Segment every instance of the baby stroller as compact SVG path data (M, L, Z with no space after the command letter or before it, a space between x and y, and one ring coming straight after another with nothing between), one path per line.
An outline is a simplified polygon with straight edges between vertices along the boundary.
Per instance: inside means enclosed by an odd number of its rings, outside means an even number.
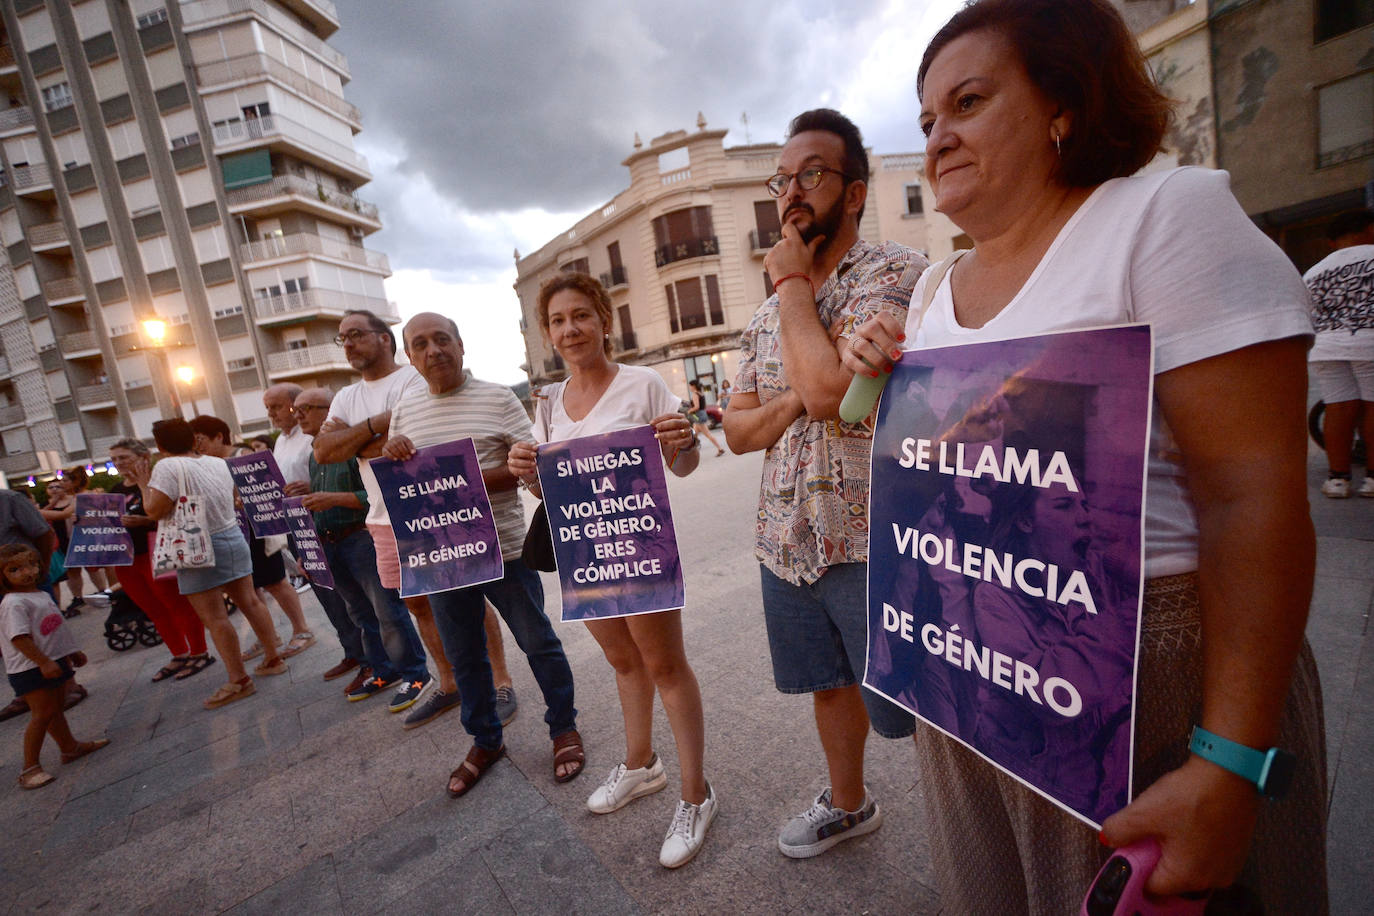
M121 588L113 592L110 598L110 611L105 622L105 636L108 647L116 651L125 651L133 647L136 642L149 647L161 644L163 640L145 613Z

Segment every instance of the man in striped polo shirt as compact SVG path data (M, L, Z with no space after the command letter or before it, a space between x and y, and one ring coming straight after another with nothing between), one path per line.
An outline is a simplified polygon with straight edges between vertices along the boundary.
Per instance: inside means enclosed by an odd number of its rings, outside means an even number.
M384 456L406 461L419 448L469 437L473 438L505 562L502 580L430 595L430 605L461 696L463 724L475 742L463 763L450 776L448 791L453 798L466 793L504 752L502 727L495 710L495 690L483 627L484 598L496 606L528 661L549 709L545 718L554 744L554 776L563 783L580 774L585 760L576 722L572 673L559 640L543 610L544 595L540 578L519 559L526 528L515 477L505 467L511 443L533 439L530 421L524 409L509 387L474 378L463 370L463 346L455 321L435 313L420 313L404 325L403 338L406 353L427 384L426 390L408 393L393 408Z

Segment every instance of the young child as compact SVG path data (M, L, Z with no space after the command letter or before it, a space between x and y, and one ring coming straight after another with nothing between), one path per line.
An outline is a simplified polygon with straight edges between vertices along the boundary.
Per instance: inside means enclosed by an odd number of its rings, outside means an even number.
M39 554L27 545L11 544L0 547L0 592L5 593L0 603L0 649L11 686L17 695L26 699L32 714L24 735L24 768L17 782L23 789L36 789L51 783L55 777L41 769L40 754L45 734L51 734L61 750L61 760L65 765L110 743L106 738L79 743L72 734L62 711L67 681L73 677L73 667L85 666L87 658L77 647L55 602L37 587L41 578Z

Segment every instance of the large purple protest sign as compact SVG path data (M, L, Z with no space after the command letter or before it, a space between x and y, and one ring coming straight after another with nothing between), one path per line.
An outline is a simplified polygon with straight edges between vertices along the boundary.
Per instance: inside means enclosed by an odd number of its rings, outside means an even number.
M285 481L272 453L268 451L260 451L226 459L253 533L258 538L286 534L290 529L283 504Z
M125 511L127 499L125 494L83 493L76 496L75 520L65 559L66 566L73 567L129 566L134 562L132 536L120 520Z
M903 706L1094 827L1128 803L1132 770L1135 666L1142 587L1143 496L1152 384L1151 334L1147 326L1124 326L907 352L893 371L880 403L871 457L867 686Z
M503 578L503 561L493 515L472 439L467 438L422 448L403 463L379 457L369 462L382 493L397 543L401 572L401 596L435 593L479 584Z
M563 622L625 616L681 608L685 603L684 586L660 448L649 425L539 446L538 458L540 482L553 539L562 595Z
M303 506L303 497L286 497L283 501L298 564L313 584L328 589L334 589L334 580L313 519L313 514Z

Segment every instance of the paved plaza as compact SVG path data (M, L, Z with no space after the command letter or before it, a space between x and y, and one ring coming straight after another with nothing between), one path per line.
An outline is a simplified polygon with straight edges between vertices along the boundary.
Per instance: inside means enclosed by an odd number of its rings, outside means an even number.
M0 724L0 913L434 913L938 913L922 813L923 789L909 741L870 740L869 787L886 814L882 830L807 861L786 860L775 848L777 828L788 815L805 808L826 783L807 698L782 696L772 688L752 544L759 457L703 457L700 471L671 485L687 576L686 646L704 690L707 728L707 770L722 807L699 858L673 873L657 865L657 850L676 803L676 755L660 707L656 738L669 770L671 788L607 817L589 814L583 800L624 752L612 672L583 625L557 625L575 674L588 771L570 785L555 785L541 702L528 668L509 636L506 641L522 711L505 733L509 753L467 797L451 802L443 786L469 745L456 713L409 732L379 699L349 704L339 682L320 679L341 654L313 596L303 596L319 643L291 661L288 676L258 679L258 696L213 713L199 703L224 676L220 665L189 681L148 682L167 657L161 646L116 653L105 647L97 614L71 621L92 663L79 674L92 696L69 715L77 737L108 735L111 747L65 768L50 743L43 758L59 780L38 792L17 789L23 717ZM1374 584L1374 500L1330 501L1317 494L1325 462L1313 452L1309 488L1320 538L1317 595L1309 631L1324 680L1332 783L1331 872L1335 913L1366 912L1374 886L1368 826L1374 819L1374 654L1367 627ZM551 618L557 615L556 583L546 575Z

